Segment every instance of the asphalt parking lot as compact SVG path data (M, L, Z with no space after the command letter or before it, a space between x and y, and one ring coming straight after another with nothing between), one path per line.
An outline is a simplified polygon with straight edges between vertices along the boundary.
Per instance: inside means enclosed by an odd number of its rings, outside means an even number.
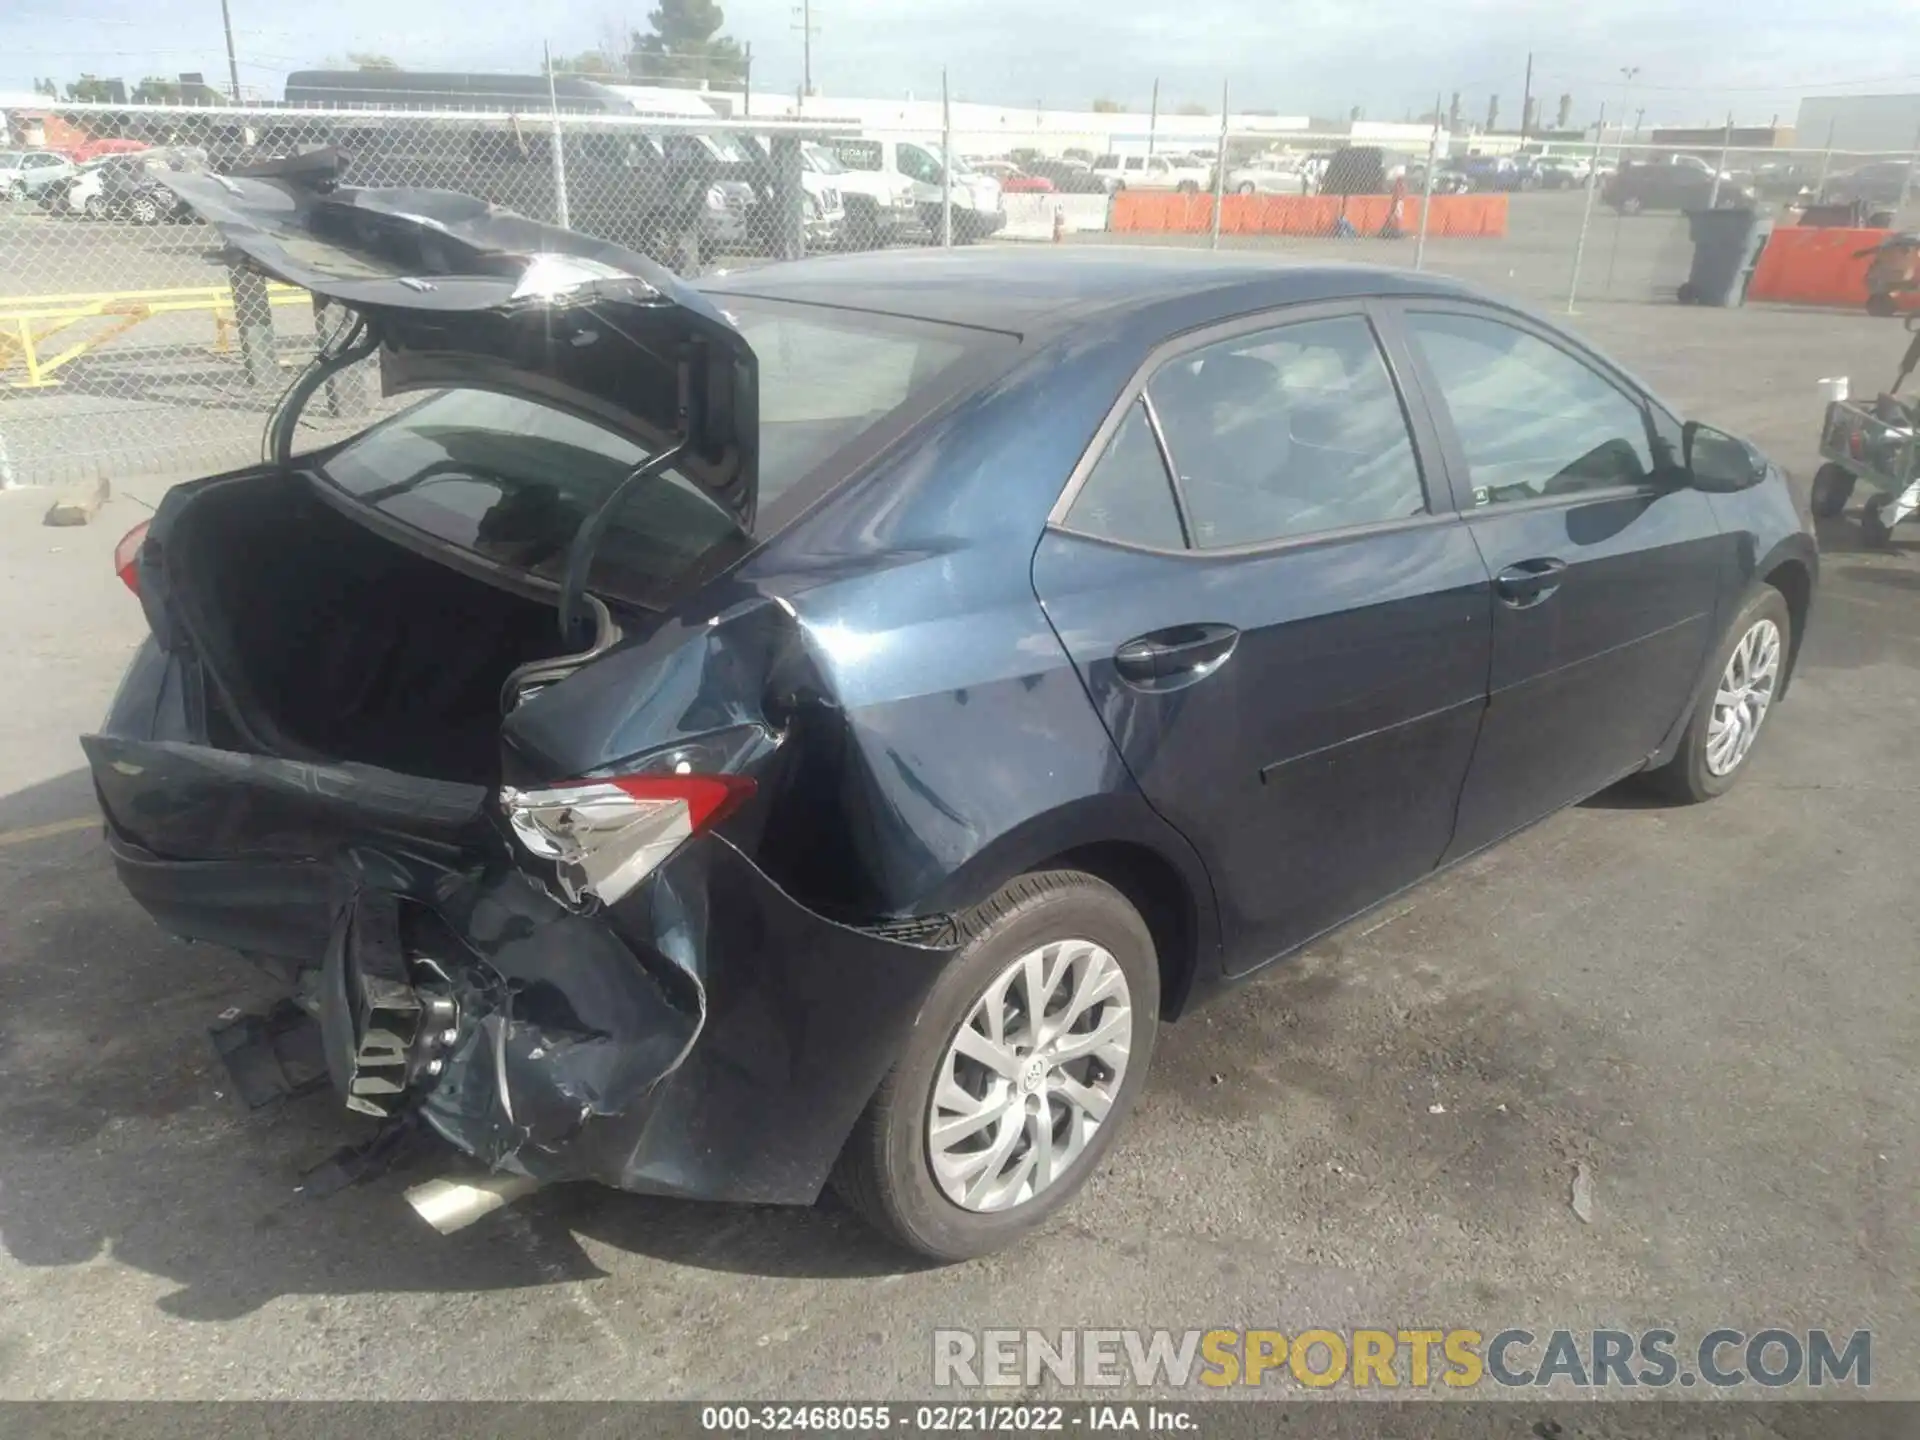
M448 1240L428 1232L399 1197L427 1166L316 1202L296 1193L302 1172L357 1133L324 1096L251 1117L238 1112L204 1034L219 1013L269 993L239 958L164 938L118 889L99 845L75 736L96 721L142 628L138 608L109 572L112 544L160 490L135 478L85 530L42 529L43 494L0 494L0 597L11 676L0 764L0 1397L783 1398L925 1394L935 1327L1473 1326L1872 1329L1874 1394L1920 1397L1920 1083L1913 1051L1920 1024L1908 847L1920 843L1920 528L1890 554L1862 554L1851 519L1824 525L1825 582L1799 676L1739 790L1709 807L1669 810L1609 791L1367 917L1164 1033L1144 1102L1109 1164L1056 1227L1010 1254L946 1269L913 1266L829 1200L810 1210L703 1207L577 1187L549 1190ZM1748 433L1806 480L1813 467L1818 377L1846 373L1864 390L1890 379L1903 336L1863 316L1591 303L1573 322L1692 414ZM1590 1222L1568 1203L1580 1169L1593 1185Z

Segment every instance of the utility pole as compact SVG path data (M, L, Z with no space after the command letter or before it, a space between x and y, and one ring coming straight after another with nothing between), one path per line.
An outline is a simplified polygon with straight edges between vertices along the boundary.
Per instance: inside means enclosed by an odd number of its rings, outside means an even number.
M799 17L799 24L795 27L801 30L803 37L803 74L801 92L801 99L813 95L814 89L811 77L811 37L816 32L811 17L811 0L802 0L801 4L795 7L793 13Z
M1527 55L1519 133L1520 141L1523 147L1527 138L1532 99L1531 92L1531 83L1533 67L1533 52L1529 51Z
M742 115L750 117L751 109L752 43L748 41L744 44L742 94Z
M240 86L229 5L229 0L221 0L221 8L226 50L229 67L230 81L230 97L233 103L238 104L240 99Z
M1708 202L1708 209L1717 208L1718 197L1728 161L1734 122L1733 112L1729 111L1723 135L1723 143L1721 147Z
M1641 71L1640 66L1621 66L1620 70L1623 80L1621 115L1621 126L1624 132L1625 115L1629 104L1631 85ZM1625 162L1624 146L1626 137L1622 134L1622 148L1617 152L1621 163ZM1634 135L1637 140L1639 126L1636 118Z
M1151 95L1148 146L1148 156L1154 155L1157 124L1159 85L1157 76L1153 82Z

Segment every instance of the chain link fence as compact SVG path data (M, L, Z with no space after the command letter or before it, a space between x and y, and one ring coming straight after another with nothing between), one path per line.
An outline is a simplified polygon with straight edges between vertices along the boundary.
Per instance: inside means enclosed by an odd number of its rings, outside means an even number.
M50 118L97 156L0 179L0 484L25 485L147 474L186 475L251 462L272 406L340 315L317 314L311 296L230 266L211 232L183 211L164 182L171 169L216 171L329 146L343 153L347 184L453 189L626 246L686 276L844 249L969 243L1160 244L1272 252L1297 260L1366 261L1451 274L1542 308L1569 310L1600 303L1674 303L1688 280L1694 252L1690 212L1748 206L1774 225L1838 224L1885 230L1913 220L1915 157L1714 146L1664 147L1458 136L1406 127L1392 144L1331 133L1186 122L1178 134L880 128L832 120L694 118L574 113L556 95L546 107L458 111L346 106L179 107L57 106ZM382 405L370 365L337 376L305 413L302 447L363 427Z
M246 164L331 147L343 154L347 184L452 189L626 246L684 274L790 258L883 238L874 216L843 196L827 144L838 135L833 126L541 113L321 109L72 106L57 111L60 123L106 153L12 187L0 209L0 482L21 486L140 473L187 473L251 460L273 405L337 317L317 315L310 296L231 265L215 236L176 200L165 180L175 170L228 172ZM302 446L365 426L378 400L372 375L345 373L307 410Z

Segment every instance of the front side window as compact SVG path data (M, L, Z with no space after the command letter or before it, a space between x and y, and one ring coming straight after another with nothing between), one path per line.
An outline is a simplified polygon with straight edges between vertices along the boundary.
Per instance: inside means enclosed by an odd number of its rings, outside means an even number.
M909 178L922 183L937 184L941 182L942 174L940 166L931 154L917 146L909 144L901 144L898 151L898 163L900 171Z
M1207 549L1263 543L1354 526L1406 519L1426 512L1426 499L1406 417L1370 324L1358 315L1294 323L1221 342L1170 361L1151 378L1147 393L1158 416L1185 500L1195 548Z
M1536 336L1497 319L1447 312L1410 312L1408 327L1434 375L1468 463L1475 506L1516 502L1643 483L1653 475L1654 464L1644 407L1590 366Z

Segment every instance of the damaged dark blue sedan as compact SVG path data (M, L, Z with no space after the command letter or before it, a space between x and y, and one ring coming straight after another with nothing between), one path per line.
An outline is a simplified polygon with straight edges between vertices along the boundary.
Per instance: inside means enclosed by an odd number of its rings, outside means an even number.
M344 189L308 173L172 182L253 266L340 306L353 321L282 402L264 464L175 488L123 559L153 631L88 751L123 883L166 929L257 956L319 1020L331 1081L353 1110L420 1122L499 1171L715 1200L811 1203L828 1182L906 1245L949 1259L998 1248L1058 1210L1095 1169L1145 1083L1159 1022L1427 875L1634 772L1696 801L1734 784L1791 672L1814 592L1818 558L1778 471L1740 440L1680 419L1605 359L1539 321L1432 276L1165 251L927 252L796 262L685 285L633 253L439 192ZM341 444L296 454L299 412L335 370L376 355L386 391L425 397Z

